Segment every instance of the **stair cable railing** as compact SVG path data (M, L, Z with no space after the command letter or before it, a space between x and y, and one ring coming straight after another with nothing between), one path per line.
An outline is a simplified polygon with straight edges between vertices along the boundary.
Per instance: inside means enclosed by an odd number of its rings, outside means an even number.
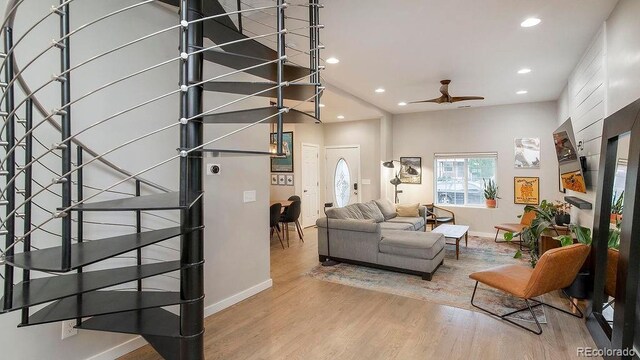
M320 45L318 35L323 26L317 22L317 11L321 6L314 0L306 4L290 4L277 0L273 6L241 8L241 1L237 1L238 10L227 11L215 0L204 5L201 0L160 0L171 5L179 5L179 23L115 47L72 66L70 60L70 41L75 34L106 19L157 1L142 1L103 15L73 30L69 26L69 6L74 0L62 1L45 16L37 20L13 43L12 28L16 13L24 0L9 1L3 22L4 56L0 69L6 74L0 99L5 108L0 114L5 120L0 129L7 139L0 142L6 151L0 162L1 173L6 179L0 198L6 209L5 217L0 220L0 228L6 239L0 263L5 265L3 311L22 310L22 326L75 318L79 328L142 334L164 357L184 359L203 358L203 222L202 153L213 150L206 147L261 123L276 122L278 154L283 154L282 139L283 123L292 116L308 115L295 109L309 102L315 102L313 121L319 122L319 99L322 93L319 59ZM173 63L180 63L180 87L113 114L72 133L71 128L71 107L78 102L124 81ZM76 98L71 99L71 76L74 70L114 52L172 30L180 31L179 55L104 84ZM79 140L78 136L142 107L174 95L180 98L179 120L146 132L100 153L92 150ZM136 171L126 171L105 158L112 153L171 129L180 129L180 145L175 154ZM30 59L21 70L16 63L15 54L17 47L27 35L55 13L60 18L60 37ZM32 91L23 76L45 53L56 48L60 50L61 67L59 75L55 75ZM310 39L309 55L316 54L304 76L293 76L299 69L290 68L285 38L288 33ZM174 161L179 159L180 183L176 199L165 188L141 177L151 171ZM276 31L252 36L243 35L243 14L275 10ZM250 111L256 117L248 121L237 118L237 112L219 112L225 108L255 97L276 97L274 112ZM81 282L76 292L26 295L20 292L33 281L68 281L84 278L95 280ZM84 183L84 172L96 161L119 173L120 179L106 186L91 186ZM101 240L85 238L85 225L135 228L136 234ZM204 80L199 69L219 56L242 60L242 66L233 63L235 70ZM135 223L83 219L85 211L134 211ZM290 5L309 8L309 25L288 31L285 26L286 10ZM136 275L127 267L83 272L83 267L109 258L136 259ZM54 82L60 84L61 101L59 107L47 112L36 96ZM181 281L181 293L171 293L155 286L143 286L142 279L150 276L159 276ZM203 91L219 91L239 94L240 98L204 110ZM245 125L207 141L203 140L203 125L227 122ZM60 141L49 148L34 134L45 122L60 132ZM170 261L141 253L144 246L153 246L180 253L180 261ZM169 334L148 333L138 326L159 321L178 321ZM38 232L61 239L61 247L43 248L32 246L32 236ZM251 73L272 80L264 83L219 82L223 78L241 73ZM58 314L49 306L70 301L76 297L85 304L73 314ZM157 220L179 225L175 230L142 226L142 214ZM92 309L91 302L95 295L113 297L112 310ZM33 178L33 167L42 167L55 176L51 183L44 184ZM46 193L61 199L61 206L51 210L37 200ZM23 268L22 285L14 297L14 267ZM127 297L119 297L104 289L135 280L137 286L115 289ZM116 330L109 325L112 316L122 316L120 324L132 318L134 322ZM43 161L50 154L61 161L61 171L56 171ZM179 210L180 221L154 213L156 210ZM95 203L95 199L107 193L132 197ZM142 196L141 184L168 194ZM180 249L158 243L177 236L181 238ZM276 49L272 50L257 41L276 36ZM61 234L44 227L56 219L61 219ZM29 310L30 306L51 301L55 302L32 315ZM160 308L174 304L180 304L180 314L176 316ZM252 151L215 149L236 154L271 154ZM35 209L48 215L35 222L30 218ZM135 193L115 188L135 182ZM31 270L54 276L31 279ZM59 263L48 263L52 249L58 254ZM16 156L23 148L25 155L22 167L16 161ZM24 224L21 234L16 234L16 217ZM238 29L233 29L230 21L232 14L238 17ZM25 178L24 189L16 189L15 184L20 177ZM33 124L34 107L44 117ZM16 136L15 123L21 123L25 131ZM134 303L124 290L137 290ZM41 153L33 154L34 141L44 149ZM80 250L79 256L96 259L83 262L73 255ZM18 110L25 107L25 121L19 120ZM299 102L293 106L284 106L284 98ZM22 91L22 100L16 100L15 85ZM204 47L204 35L216 44ZM15 246L23 244L23 253L15 253ZM180 277L166 275L169 271L180 271ZM75 269L78 275L58 275ZM72 145L76 145L76 159L72 159ZM51 189L61 184L61 195ZM275 74L263 70L275 65ZM299 90L309 86L314 89L309 93ZM308 37L294 31L309 30ZM218 31L216 26L224 23L226 28ZM155 290L153 297L143 290ZM92 317L89 321L81 322L82 317ZM32 253L27 262L24 253ZM135 249L135 256L125 254ZM156 261L145 265L143 260ZM85 160L83 153L92 157ZM33 190L32 183L40 187Z

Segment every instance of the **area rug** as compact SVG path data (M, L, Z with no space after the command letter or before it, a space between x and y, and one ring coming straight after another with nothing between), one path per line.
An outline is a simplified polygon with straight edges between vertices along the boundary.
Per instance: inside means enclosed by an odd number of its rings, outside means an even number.
M451 245L446 245L446 254L444 263L433 276L432 281L425 281L418 276L359 266L342 263L332 267L317 266L306 274L316 279L360 288L378 291L484 313L470 304L475 282L469 278L469 274L496 266L508 264L520 264L528 266L528 262L524 259L514 259L515 245L495 243L494 239L474 236L469 236L467 248L463 245L465 240L461 240L459 260L455 260L455 247ZM496 313L506 313L527 306L522 300L510 296L500 291L489 288L480 284L477 291L475 303ZM523 321L533 322L533 318L528 311L513 314L510 318ZM538 320L542 323L547 323L543 307L535 307L534 311Z

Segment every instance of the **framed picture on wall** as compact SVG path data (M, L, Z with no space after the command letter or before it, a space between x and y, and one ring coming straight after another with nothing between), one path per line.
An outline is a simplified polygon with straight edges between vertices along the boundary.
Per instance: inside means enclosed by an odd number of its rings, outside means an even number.
M271 174L271 185L277 185L278 183L278 175L276 174Z
M279 174L278 177L278 185L285 185L286 183L286 179L285 174Z
M514 141L514 164L515 168L519 168L540 169L540 138L516 138Z
M539 177L514 177L514 204L533 205L538 205L540 201L539 198Z
M422 178L421 157L400 157L400 162L401 164L399 172L399 178L403 184L422 184Z
M289 186L293 186L294 184L294 176L293 174L290 174L286 175L286 185Z
M283 132L283 148L284 156L271 157L271 172L277 172L294 173L294 167L293 158L294 154L293 143L293 132ZM277 134L272 132L270 135L270 143L275 143Z

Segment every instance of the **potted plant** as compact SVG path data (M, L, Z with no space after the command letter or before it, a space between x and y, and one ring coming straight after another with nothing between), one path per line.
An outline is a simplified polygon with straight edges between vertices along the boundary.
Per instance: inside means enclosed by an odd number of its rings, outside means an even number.
M538 258L538 241L540 236L552 229L555 233L555 235L559 235L554 226L555 218L557 211L556 206L551 202L543 199L539 206L527 205L525 208L525 212L533 211L536 215L530 226L526 228L520 233L516 234L510 232L504 233L504 238L506 241L510 241L517 235L521 235L524 245L529 248L531 265L535 268ZM517 258L522 257L522 252L518 249L513 257ZM521 217L522 215L517 216Z
M621 222L622 218L624 199L624 191L622 191L618 197L616 192L614 192L612 200L611 208L610 223L617 224Z
M483 179L484 187L484 195L487 208L496 208L497 203L496 199L500 198L497 196L498 188L494 180L490 179Z
M555 221L556 225L561 226L567 225L571 223L571 219L570 214L571 204L561 201L557 201L555 205L557 212L555 216Z
M592 259L588 258L580 271L571 285L564 289L565 293L571 297L581 299L587 298L591 286L589 266ZM591 230L582 226L570 225L571 234L553 237L560 242L561 246L567 246L572 244L576 241L583 244L591 246L592 242L592 237ZM608 258L615 256L611 253L617 253L620 242L620 222L617 226L609 229L608 242Z

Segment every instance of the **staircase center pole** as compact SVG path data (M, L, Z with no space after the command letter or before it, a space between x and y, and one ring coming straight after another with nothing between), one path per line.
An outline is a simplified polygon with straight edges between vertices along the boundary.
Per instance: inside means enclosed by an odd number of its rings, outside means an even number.
M13 256L14 252L13 242L15 241L15 215L12 214L15 207L15 182L8 183L15 175L15 150L7 156L4 172L7 180L6 193L6 212L7 216L5 225L6 227L6 238L5 243L7 251L4 256L9 257ZM6 87L5 110L8 113L13 113L14 109L14 85L11 83L14 75L13 58L13 42L12 29L7 26L4 30L4 46L5 54L9 54L5 66L5 84L12 84ZM14 269L12 265L5 264L4 287L4 308L7 309L12 306L13 294ZM7 149L13 148L15 144L15 115L13 114L6 118L5 135Z
M61 73L67 72L70 67L70 43L68 35L70 31L69 6L66 0L60 0L60 5L64 4L60 10L60 37L63 38L60 48ZM72 155L71 142L68 140L62 144L62 174L67 174L64 179L60 179L62 188L62 207L66 209L71 205L71 200L72 184L70 170L71 172L71 159ZM61 264L63 269L67 269L71 267L71 242L72 232L71 215L62 214L62 257ZM67 106L61 114L61 140L68 139L71 135L71 108ZM70 73L66 73L65 79L61 81L61 107L67 105L70 101Z
M184 337L180 349L180 360L204 359L203 335L204 331L204 251L203 208L203 177L202 171L203 163L201 151L194 151L181 158L180 173L180 197L182 204L189 205L181 214L181 224L184 232L181 238L181 298L187 302L180 305L180 333ZM193 20L202 18L203 0L181 0L180 9L182 29L180 43L180 52L189 54L203 45L203 22L187 23ZM181 119L188 119L203 113L203 86L190 87L181 93L181 102L180 115ZM202 118L198 117L181 125L180 149L191 149L203 144L203 125ZM180 82L182 87L202 81L203 54L201 53L188 56L181 66Z
M31 230L32 208L32 201L30 200L25 202L24 209L23 228L24 234L28 234ZM24 171L24 198L29 199L32 195L32 166L28 166ZM25 119L25 132L27 133L32 129L33 123L33 103L31 98L28 98L25 103L26 108ZM25 153L24 162L25 166L31 162L33 158L33 134L29 133L25 138ZM30 270L26 269L22 269L23 276L22 280L24 288L22 293L26 293L30 279ZM23 243L23 250L25 253L31 251L31 234L24 236ZM29 313L29 308L27 307L22 309L21 315L22 323L24 324L28 323Z
M283 4L285 0L277 0L278 9L277 10L277 55L279 59L277 63L277 81L278 85L277 92L277 108L279 112L277 118L276 140L277 146L277 154L284 154L283 143L283 120L284 114L281 112L284 106L283 87L283 78L284 64L285 60L282 58L285 54L285 36L284 32L285 26L284 20L285 16Z

